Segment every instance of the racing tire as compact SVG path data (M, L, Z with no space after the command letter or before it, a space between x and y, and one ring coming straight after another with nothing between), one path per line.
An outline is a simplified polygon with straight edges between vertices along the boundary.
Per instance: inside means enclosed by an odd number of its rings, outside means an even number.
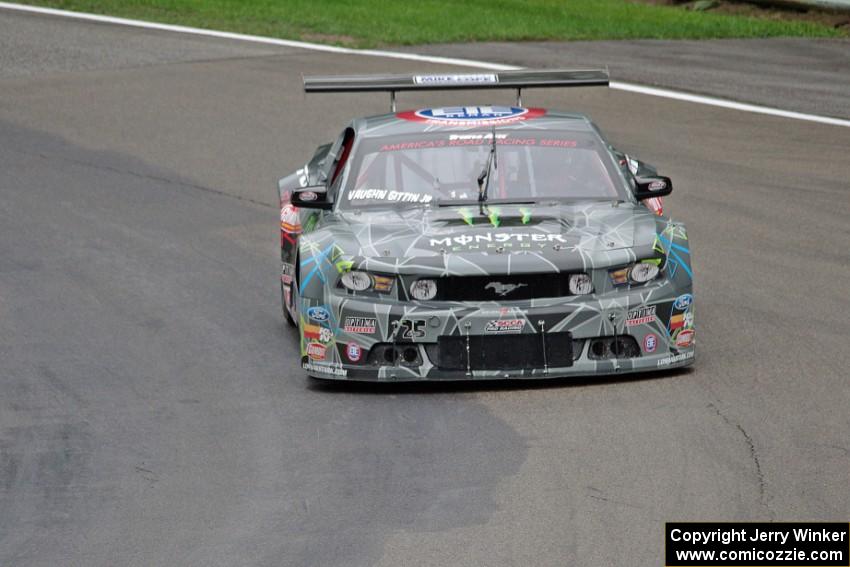
M297 323L293 318L286 304L286 297L284 291L284 285L281 281L281 304L283 313L286 320L289 326L294 328L297 327Z

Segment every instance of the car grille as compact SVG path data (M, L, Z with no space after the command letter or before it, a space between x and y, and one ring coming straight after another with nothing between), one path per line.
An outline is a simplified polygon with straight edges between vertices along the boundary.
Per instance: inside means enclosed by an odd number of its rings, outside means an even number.
M569 274L555 273L534 274L499 276L451 276L437 279L438 287L436 300L451 301L511 301L544 298L562 297L570 295L568 283Z
M570 332L560 333L528 334L505 336L469 335L469 361L467 361L467 336L440 336L436 345L426 345L426 351L429 358L440 370L466 370L469 366L470 370L499 370L552 367L568 367L573 365L573 342ZM543 336L546 342L544 358Z

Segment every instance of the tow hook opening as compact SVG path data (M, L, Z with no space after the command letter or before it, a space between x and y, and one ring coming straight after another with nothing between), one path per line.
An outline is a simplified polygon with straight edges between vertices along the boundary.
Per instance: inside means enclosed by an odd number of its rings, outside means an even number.
M638 343L632 336L626 335L620 335L612 337L603 337L592 339L589 350L589 357L596 360L609 359L613 359L632 358L640 356L640 349Z
M375 366L393 366L397 365L406 366L421 366L422 360L419 347L417 345L384 343L378 343L371 348L368 358L368 363Z

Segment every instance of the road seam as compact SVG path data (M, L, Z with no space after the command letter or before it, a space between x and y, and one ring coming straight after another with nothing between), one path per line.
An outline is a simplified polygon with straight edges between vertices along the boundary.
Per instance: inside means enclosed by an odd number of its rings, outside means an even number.
M750 459L753 464L756 477L759 499L759 503L767 510L771 517L771 519L775 519L774 514L768 503L767 492L767 486L758 451L757 451L752 437L743 427L740 423L731 419L724 413L713 403L709 403L708 407L729 426L734 428L742 436L747 447Z
M499 71L517 70L523 67L475 60L379 50L346 48L337 46L212 30L86 13L12 3L0 2L0 9L45 15L138 28L257 43L332 53L378 57L459 66ZM608 86L612 89L733 110L850 128L850 120L786 110L782 109L669 89L616 81L612 81Z

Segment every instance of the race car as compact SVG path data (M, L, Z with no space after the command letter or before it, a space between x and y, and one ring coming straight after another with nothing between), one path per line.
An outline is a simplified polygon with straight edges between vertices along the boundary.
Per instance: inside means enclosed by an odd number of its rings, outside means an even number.
M304 77L306 92L390 92L391 113L352 120L333 143L320 146L302 168L279 181L283 314L298 329L302 369L313 378L364 381L527 379L616 374L687 366L695 361L694 301L689 243L685 226L662 215L662 198L672 191L671 181L646 164L613 148L594 123L583 114L522 106L521 89L543 87L607 86L608 73L600 70L539 70L473 74ZM490 89L517 89L516 106L474 104L395 111L396 92L411 90Z

